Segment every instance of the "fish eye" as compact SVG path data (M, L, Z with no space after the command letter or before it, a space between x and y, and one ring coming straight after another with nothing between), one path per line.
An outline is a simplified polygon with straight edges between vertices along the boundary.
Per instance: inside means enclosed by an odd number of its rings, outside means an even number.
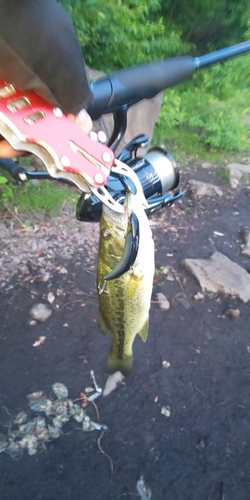
M111 231L109 229L105 229L102 233L102 235L105 240L109 240L111 236Z

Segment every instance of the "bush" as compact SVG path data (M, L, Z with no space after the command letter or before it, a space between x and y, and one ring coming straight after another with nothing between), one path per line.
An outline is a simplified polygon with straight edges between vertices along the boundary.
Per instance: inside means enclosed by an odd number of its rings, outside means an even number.
M229 61L224 64L217 65L197 73L192 81L169 90L164 93L162 110L157 125L154 139L163 142L168 137L180 135L180 141L183 134L193 134L195 143L202 143L211 149L220 149L240 151L249 150L250 140L250 131L249 127L244 119L250 111L250 89L246 83L249 79L249 56Z
M83 48L85 60L90 67L107 72L117 69L186 52L191 46L181 41L181 31L173 26L166 31L163 21L159 14L160 4L159 0L150 0L146 2L142 0L102 0L60 0L70 14L76 29L79 40Z

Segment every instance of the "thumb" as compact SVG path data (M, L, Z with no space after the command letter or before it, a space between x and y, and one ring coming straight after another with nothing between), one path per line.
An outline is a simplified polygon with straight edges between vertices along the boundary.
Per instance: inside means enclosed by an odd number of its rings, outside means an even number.
M92 129L93 125L91 117L89 115L85 109L82 109L78 114L77 116L70 114L68 115L75 123L84 133L89 134Z

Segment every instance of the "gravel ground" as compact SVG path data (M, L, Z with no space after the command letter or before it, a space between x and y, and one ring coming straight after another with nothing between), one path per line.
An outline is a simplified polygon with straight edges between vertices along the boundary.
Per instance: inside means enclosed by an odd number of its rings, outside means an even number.
M29 217L29 224L25 226L25 218L15 214L6 213L4 217L0 222L0 266L1 270L0 281L0 288L7 291L14 286L9 284L10 281L15 275L18 280L27 278L36 269L36 275L43 277L45 281L48 274L53 272L57 269L59 260L66 263L72 258L81 260L83 253L88 262L95 260L97 254L99 233L99 224L78 222L75 218L74 209L70 207L64 207L63 212L47 221L45 217Z

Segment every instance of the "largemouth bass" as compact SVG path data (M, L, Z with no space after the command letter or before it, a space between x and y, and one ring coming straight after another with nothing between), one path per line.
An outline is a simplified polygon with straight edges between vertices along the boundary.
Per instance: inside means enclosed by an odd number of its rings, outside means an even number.
M131 369L133 356L132 346L137 332L145 342L148 332L149 315L154 273L154 244L148 218L140 201L137 196L128 192L124 204L125 214L119 214L103 205L102 216L100 222L100 234L97 279L99 298L99 328L102 333L111 332L112 342L107 362L107 372L112 373L118 370L127 375ZM110 274L122 257L130 221L130 216L132 212L137 216L139 223L139 246L137 256L132 268L120 277L105 282L105 277Z

